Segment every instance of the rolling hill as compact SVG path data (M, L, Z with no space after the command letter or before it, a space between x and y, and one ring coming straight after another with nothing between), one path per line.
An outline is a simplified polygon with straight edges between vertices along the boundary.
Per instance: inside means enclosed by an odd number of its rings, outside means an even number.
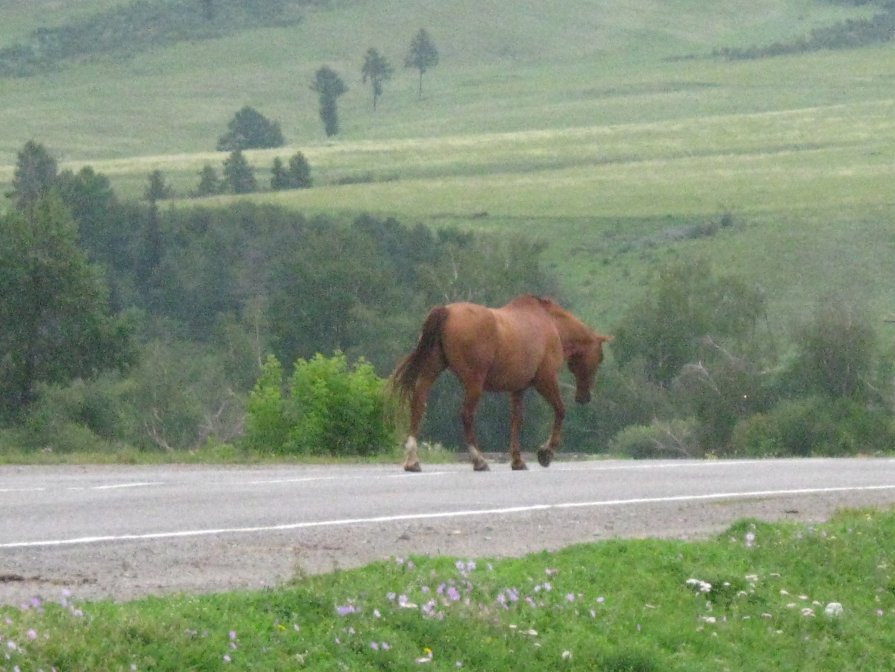
M302 150L314 166L315 189L251 196L305 211L351 216L364 210L437 226L449 225L530 235L549 242L546 257L579 311L608 330L640 296L658 264L698 254L762 287L769 297L771 325L783 329L827 293L842 293L867 304L881 320L893 313L895 220L889 191L895 169L895 53L887 42L824 49L810 41L818 30L858 29L883 10L882 5L810 0L698 3L691 0L570 2L430 0L340 0L294 3L282 1L301 17L288 25L227 26L219 35L189 36L129 53L84 53L35 76L0 79L0 182L10 182L16 151L31 138L46 144L67 168L88 164L110 176L119 194L139 197L151 170L160 169L182 195L194 188L202 165L224 160L212 148L236 109L249 104L281 123L289 147L247 153L262 175L274 158ZM38 31L81 25L132 7L131 2L35 2L1 2L0 49L33 42ZM341 73L350 91L338 101L343 131L332 140L325 139L310 84L314 71L326 63ZM411 36L422 26L433 35L441 62L425 76L424 97L416 99L417 72L401 67ZM375 113L359 69L368 46L382 50L396 70ZM761 48L776 44L805 46L783 56L767 57ZM722 53L756 48L758 58L727 58ZM155 2L160 11L185 2Z

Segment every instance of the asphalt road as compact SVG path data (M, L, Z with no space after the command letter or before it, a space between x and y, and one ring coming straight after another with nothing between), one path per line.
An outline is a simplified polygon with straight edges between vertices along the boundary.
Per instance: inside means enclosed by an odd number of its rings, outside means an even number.
M547 470L533 464L529 472L511 472L507 464L493 464L490 473L474 473L468 465L428 465L422 474L406 474L397 466L159 467L0 467L0 603L17 603L37 594L50 600L65 590L82 599L110 598L120 600L174 592L193 593L274 586L299 574L353 567L378 559L415 554L446 554L461 557L502 557L614 537L657 537L698 538L718 533L742 517L820 521L841 507L891 507L895 502L895 459L840 459L836 460L691 461L653 462L587 461L556 462Z

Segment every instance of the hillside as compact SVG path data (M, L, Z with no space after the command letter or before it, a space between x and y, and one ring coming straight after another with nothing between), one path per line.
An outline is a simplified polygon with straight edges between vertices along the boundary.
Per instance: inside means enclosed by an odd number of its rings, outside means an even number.
M301 20L287 26L236 30L219 38L181 41L127 55L75 59L36 77L0 79L0 181L9 181L16 152L29 137L45 143L67 166L91 165L109 176L122 195L140 196L149 171L160 168L182 194L193 189L201 166L223 160L212 148L236 108L251 104L282 124L289 148L249 153L262 175L273 158L301 149L313 164L317 189L258 197L307 211L349 215L366 210L430 224L525 232L550 242L548 253L566 291L586 315L610 328L627 305L638 299L654 267L664 259L699 254L762 285L771 299L772 321L781 327L827 291L857 291L876 313L888 314L894 276L885 263L895 228L886 194L892 175L891 152L895 146L893 56L888 46L806 52L784 57L731 60L713 55L721 51L800 42L817 30L873 17L881 7L820 0L696 3L689 0L552 4L491 0L471 6L460 0L337 0L301 6ZM38 28L71 26L131 5L110 0L66 5L40 0L29 4L5 3L0 47L23 43ZM350 90L340 101L342 132L330 142L324 139L310 82L315 69L326 62L342 74ZM417 73L401 67L410 37L421 26L430 30L440 52L440 65L426 74L424 99L416 101ZM359 71L365 49L379 47L396 70L375 113ZM739 225L710 237L687 236L688 228L730 216Z

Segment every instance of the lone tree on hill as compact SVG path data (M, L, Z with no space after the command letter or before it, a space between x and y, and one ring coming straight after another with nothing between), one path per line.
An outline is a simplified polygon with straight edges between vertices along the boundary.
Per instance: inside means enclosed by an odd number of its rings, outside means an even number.
M339 123L337 107L337 99L346 92L347 88L337 73L326 65L316 71L314 80L310 88L318 94L320 107L319 111L320 117L324 124L325 132L328 138L339 133Z
M218 151L230 151L257 148L272 148L279 147L285 144L279 124L268 119L252 107L246 106L236 113L228 125L228 131L218 139L217 147Z
M385 57L378 52L375 48L369 48L365 56L365 60L362 69L363 81L365 84L368 80L371 82L373 97L373 109L376 110L378 100L381 96L383 92L383 83L391 78L393 71L392 67Z
M423 74L429 69L438 65L439 59L438 52L427 31L421 28L415 35L412 40L409 50L405 58L405 67L410 68L416 68L419 72L419 79L418 100L422 95Z

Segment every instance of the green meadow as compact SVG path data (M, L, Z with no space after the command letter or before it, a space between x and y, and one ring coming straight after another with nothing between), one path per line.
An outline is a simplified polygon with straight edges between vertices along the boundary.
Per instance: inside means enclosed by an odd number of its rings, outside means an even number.
M403 221L524 235L542 239L563 291L582 314L607 329L642 292L656 264L668 258L705 256L720 268L760 284L770 298L770 322L781 329L827 293L851 294L883 319L891 314L893 215L889 196L895 148L895 55L888 45L737 61L711 55L717 48L741 48L801 38L815 28L870 16L879 8L813 1L717 3L709 9L694 2L565 3L561 11L536 2L508 3L494 0L471 9L461 2L338 2L310 8L299 26L243 32L220 39L185 43L119 60L106 56L33 78L0 80L0 181L10 181L17 149L30 137L45 143L70 169L88 165L109 176L121 197L141 197L150 171L159 169L182 197L195 188L202 165L220 166L226 155L212 151L234 110L248 103L282 124L288 147L246 153L264 185L273 160L301 150L313 166L314 189L251 196L305 212L350 217L362 212L394 216ZM326 141L309 84L314 70L325 62L341 73L350 90L340 101L342 133ZM423 99L415 99L416 72L401 67L409 38L419 25L429 28L440 51L441 63L425 74ZM376 45L396 66L377 112L371 110L369 86L359 81L362 52ZM35 1L4 25L1 44L12 44L47 15L49 3ZM722 220L735 223L712 236L687 237L686 228ZM83 8L54 11L52 25L86 15ZM93 2L93 10L127 3ZM198 201L185 198L174 205L185 208Z
M556 553L537 553L520 559L396 557L355 570L314 577L299 577L282 589L221 595L151 598L125 604L81 601L68 591L0 610L0 628L7 669L122 670L413 670L599 670L612 671L793 670L818 671L890 669L895 661L895 587L890 549L895 542L895 515L852 511L822 525L772 525L743 520L712 540L697 542L634 540L575 546Z

